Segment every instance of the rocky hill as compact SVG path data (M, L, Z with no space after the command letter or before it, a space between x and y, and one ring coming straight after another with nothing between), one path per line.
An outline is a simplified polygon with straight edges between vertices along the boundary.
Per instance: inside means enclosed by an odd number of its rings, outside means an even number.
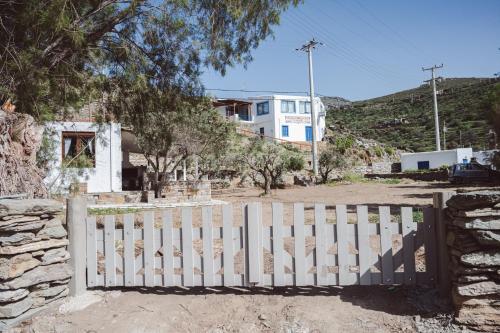
M327 125L342 126L363 137L372 139L404 150L419 151L433 150L435 146L432 92L430 85L424 84L419 87L376 98L345 104L341 107L329 107L327 114ZM446 148L467 147L471 146L477 149L488 148L493 136L489 133L491 127L490 120L484 106L485 100L496 84L500 84L499 78L448 78L438 83L438 99L441 128L445 122L447 129L446 138Z

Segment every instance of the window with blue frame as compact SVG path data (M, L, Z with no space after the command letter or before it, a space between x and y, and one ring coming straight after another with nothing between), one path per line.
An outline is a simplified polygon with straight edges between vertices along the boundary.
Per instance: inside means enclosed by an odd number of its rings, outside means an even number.
M287 125L283 125L282 128L282 137L289 137L289 126Z
M302 101L300 101L299 104L299 113L304 114L310 114L311 112L311 106L310 102Z
M269 114L269 102L267 101L265 102L257 103L256 108L257 106L257 115L262 115Z
M296 113L295 106L295 101L286 100L282 100L281 103L281 112L284 113Z
M417 165L418 170L426 170L430 168L430 164L429 161L419 161L418 160Z

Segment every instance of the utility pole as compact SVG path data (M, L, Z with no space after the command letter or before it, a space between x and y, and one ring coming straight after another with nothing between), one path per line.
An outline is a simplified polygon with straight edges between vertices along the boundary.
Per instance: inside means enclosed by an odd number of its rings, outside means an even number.
M435 135L436 147L436 151L441 151L440 142L439 120L438 111L437 96L436 89L436 85L435 81L436 79L435 74L435 70L438 69L443 68L443 64L442 63L439 67L435 65L431 67L427 68L422 67L422 71L426 71L430 70L432 74L431 79L429 80L424 81L427 82L431 82L433 90L434 113L435 123Z
M443 128L443 150L446 150L446 135L447 129L446 124L444 121Z
M312 135L312 160L313 172L316 177L318 174L318 168L317 145L317 123L314 90L313 63L312 56L312 52L314 48L318 45L323 45L322 43L318 42L313 39L305 44L299 49L296 51L303 51L308 53L309 74L310 96L311 113Z

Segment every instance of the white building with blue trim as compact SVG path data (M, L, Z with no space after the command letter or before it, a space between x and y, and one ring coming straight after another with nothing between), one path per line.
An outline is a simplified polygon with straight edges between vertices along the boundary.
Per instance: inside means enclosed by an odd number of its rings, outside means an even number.
M286 141L297 142L303 142L312 141L313 135L311 121L311 107L309 97L305 96L272 95L268 96L263 96L251 97L243 99L220 99L214 102L214 106L218 109L221 115L236 122L243 127L255 133L263 136ZM325 108L319 97L315 97L315 104L317 115L317 141L321 141L325 134L325 119L326 113Z

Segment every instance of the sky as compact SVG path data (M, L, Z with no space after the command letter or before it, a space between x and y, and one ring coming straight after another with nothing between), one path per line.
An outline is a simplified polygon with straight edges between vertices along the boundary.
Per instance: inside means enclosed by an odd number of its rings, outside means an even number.
M245 68L241 64L229 69L224 77L211 70L206 70L202 79L209 95L225 98L265 95L265 90L284 92L309 92L307 53L295 50L313 38L325 44L314 49L313 56L315 89L318 94L328 96L340 96L354 101L376 97L419 86L430 76L430 72L423 72L422 67L444 64L438 75L445 77L491 77L500 70L500 0L421 0L417 1L403 0L305 0L301 6L292 7L281 16L281 25L274 27L274 36L267 39L252 53L254 60ZM260 93L226 92L212 89L260 90Z

